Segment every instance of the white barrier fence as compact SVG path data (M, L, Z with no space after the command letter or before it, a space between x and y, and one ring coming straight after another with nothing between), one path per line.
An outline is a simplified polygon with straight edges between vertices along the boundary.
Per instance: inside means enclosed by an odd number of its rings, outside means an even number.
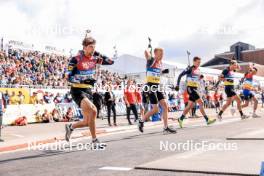
M33 123L37 122L36 116L35 114L39 111L42 115L45 109L47 109L50 113L55 107L55 105L53 104L47 104L43 105L37 104L39 105L26 104L22 104L24 105L8 105L8 107L6 109L4 114L3 115L3 125L9 125L13 123L16 119L23 116L27 117L28 124L29 123Z
M17 118L25 116L27 119L28 123L34 123L38 122L38 120L36 116L37 113L42 115L43 114L45 109L50 113L56 108L62 116L65 115L69 107L73 108L73 112L74 116L81 118L81 112L78 106L74 103L66 103L56 104L56 105L52 103L53 104L49 104L39 105L41 104L34 105L30 104L16 105L8 105L3 116L3 125L11 125ZM116 105L116 109L117 115L125 115L126 113L126 106L122 103L117 103ZM107 112L105 107L101 111L102 116L107 116Z

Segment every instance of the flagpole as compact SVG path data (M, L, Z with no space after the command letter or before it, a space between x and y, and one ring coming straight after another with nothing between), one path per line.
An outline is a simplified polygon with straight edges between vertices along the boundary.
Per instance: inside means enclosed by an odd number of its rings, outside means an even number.
M190 65L190 58L189 58L191 54L187 49L188 62L189 67Z

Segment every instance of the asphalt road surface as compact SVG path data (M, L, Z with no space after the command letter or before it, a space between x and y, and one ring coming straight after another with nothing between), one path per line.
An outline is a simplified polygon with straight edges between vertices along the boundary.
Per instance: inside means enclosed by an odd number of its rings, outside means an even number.
M117 176L128 175L139 176L161 175L168 176L172 175L187 176L192 176L209 175L207 174L190 173L146 170L141 170L135 169L136 166L170 156L186 152L182 149L178 149L171 151L167 151L161 150L161 143L184 143L191 141L195 143L204 141L219 142L226 142L226 137L237 135L252 129L263 127L263 118L255 119L250 119L243 121L236 119L226 120L221 123L219 122L211 126L206 126L202 119L191 125L186 125L186 127L178 130L177 134L164 135L160 126L146 128L143 134L135 130L99 136L101 141L107 143L106 150L86 150L80 148L81 144L89 144L90 138L83 138L72 141L72 148L60 149L51 149L56 144L49 145L50 149L41 150L26 150L0 154L0 176L13 176L17 175L22 176L38 175L39 176L55 175L62 176L60 175L71 176L77 175L106 176L113 175ZM176 121L173 127L178 128Z

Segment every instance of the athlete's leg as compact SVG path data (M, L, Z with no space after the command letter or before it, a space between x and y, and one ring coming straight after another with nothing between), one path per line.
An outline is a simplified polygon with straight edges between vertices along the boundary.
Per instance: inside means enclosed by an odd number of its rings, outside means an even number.
M243 108L248 107L249 103L249 100L245 100L244 104L241 106Z
M193 107L194 103L194 102L189 100L187 105L184 110L182 115L185 117L192 107ZM183 120L183 119L182 118L182 120Z
M162 109L162 115L164 126L164 131L162 132L167 133L176 133L176 130L173 129L168 127L168 105L165 99L164 98L160 100L159 99L159 103ZM162 95L158 95L159 98L161 98L164 96Z
M152 109L145 114L141 120L144 122L145 121L151 117L153 115L159 112L158 102L157 91L153 91L153 90L148 93L151 105L152 105Z
M162 115L164 126L164 128L168 127L168 105L165 99L163 99L159 101L159 103L162 109Z
M201 98L196 101L198 103L201 114L204 116L206 115L203 104L203 100L202 102Z
M250 117L248 116L243 114L242 109L241 102L242 102L240 97L237 95L236 95L231 98L237 102L237 109L238 109L241 116L241 119L244 119Z
M72 125L72 129L78 128L87 127L89 126L90 132L93 139L97 138L96 137L96 127L95 122L97 114L97 112L96 108L92 102L87 98L85 98L81 101L81 105L82 113L84 118L83 120L76 123Z
M236 101L237 105L237 109L240 111L242 111L242 109L241 102L242 102L240 97L237 95L233 96L232 99Z
M145 112L144 106L141 104L140 105L140 114L142 118L144 116Z
M223 112L230 106L232 102L232 98L230 97L228 97L225 104L223 105L221 111Z
M253 115L256 115L256 111L258 107L258 101L256 97L254 96L253 95L252 99L254 103L253 111Z
M159 112L159 109L158 104L152 104L151 107L152 105L152 109L145 114L142 119L142 121L146 121L147 120L153 115Z
M190 110L193 106L194 102L190 100L189 100L188 104L185 108L183 112L183 113L179 119L178 117L178 121L180 128L183 128L183 121L186 115Z

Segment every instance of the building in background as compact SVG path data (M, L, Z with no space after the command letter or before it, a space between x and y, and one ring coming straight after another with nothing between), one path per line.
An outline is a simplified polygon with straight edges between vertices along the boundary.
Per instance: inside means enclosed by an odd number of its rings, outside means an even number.
M239 72L243 73L247 71L249 66L249 65L254 64L255 67L259 70L257 75L260 76L264 76L264 48L262 49L256 49L256 47L252 45L246 43L240 42L238 42L230 46L230 51L219 54L216 54L214 58L203 64L202 67L205 67L217 69L222 69L228 66L230 59L236 59L241 67L241 69Z

